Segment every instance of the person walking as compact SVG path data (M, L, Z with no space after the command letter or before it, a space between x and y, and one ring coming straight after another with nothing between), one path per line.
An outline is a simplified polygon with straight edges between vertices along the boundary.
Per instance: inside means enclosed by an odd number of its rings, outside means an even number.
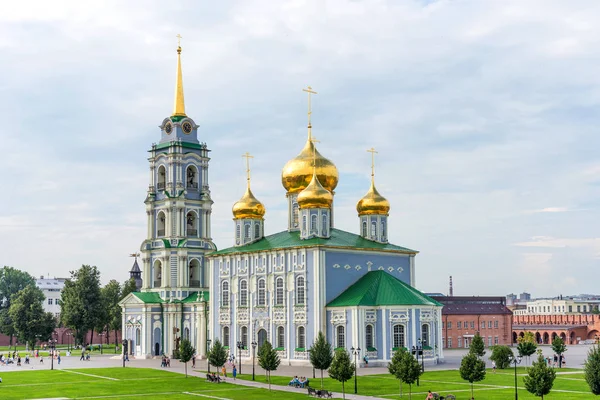
M80 361L85 360L85 350L83 349L81 354Z
M232 371L233 378L235 381L237 373L237 369L235 365L236 364L233 364Z
M196 353L194 353L194 355L192 357L192 368L195 368L196 366Z
M59 353L58 351L57 362L58 360L58 365L60 365L61 361L60 351Z

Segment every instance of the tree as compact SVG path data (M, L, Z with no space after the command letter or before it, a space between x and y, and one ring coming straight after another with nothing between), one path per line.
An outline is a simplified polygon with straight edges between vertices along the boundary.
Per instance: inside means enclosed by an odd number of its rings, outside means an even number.
M137 291L137 288L136 283L134 278L130 278L123 283L120 300L121 300L131 293Z
M187 377L187 362L190 361L194 354L195 350L191 343L188 339L182 339L180 345L180 361L185 363L185 369L186 379Z
M395 378L399 380L400 397L402 397L402 376L400 372L403 365L402 362L404 356L407 350L402 347L395 351L391 361L388 365L388 370L390 374L394 375Z
M13 321L10 317L9 312L12 297L28 286L35 286L35 279L28 273L5 265L0 271L0 333L9 336L9 344L12 345L12 340L15 333Z
M600 346L596 345L588 351L588 356L584 364L585 379L590 387L591 391L594 395L600 395Z
M476 333L472 341L469 349L469 353L475 354L478 357L483 357L485 354L485 347L483 339L480 335L479 333Z
M460 369L460 374L462 379L468 381L471 385L471 393L473 399L473 383L478 382L484 379L486 374L486 366L484 361L478 358L477 354L473 352L470 352L462 359Z
M399 379L409 385L409 399L413 398L412 397L412 384L416 382L422 373L421 367L417 359L413 357L410 353L407 352L403 354L400 366L398 373L400 377Z
M552 342L552 348L555 353L559 356L559 368L563 367L562 366L562 361L563 353L567 351L567 347L562 338L558 336L556 336Z
M547 365L543 355L540 350L538 357L537 362L533 362L533 366L527 369L527 376L523 377L525 388L536 397L540 397L542 398L551 391L556 375L555 370Z
M121 327L121 319L122 315L119 303L121 299L121 287L118 281L114 280L110 280L101 290L102 299L106 312L105 319L101 325L107 333L107 343L108 341L108 336L111 330L113 330L115 334L115 346L117 342L117 332Z
M102 314L102 303L100 287L100 274L95 266L83 265L78 271L71 271L71 278L65 281L65 285L62 291L61 298L61 320L64 325L72 329L75 333L75 337L77 342L84 345L85 337L88 331L92 329L92 336L91 340L93 340L93 329L97 327Z
M268 377L269 390L271 390L271 382L270 380L271 372L277 369L281 362L278 355L276 350L274 349L269 341L265 341L261 347L259 351L258 358L258 363L260 367L267 371Z
M342 383L342 387L343 397L345 400L345 388L344 383L352 378L354 374L354 364L351 362L349 354L345 348L341 348L336 350L330 368L328 369L329 377L338 381Z
M28 344L29 346L34 347L37 340L44 341L49 339L56 326L56 321L52 313L44 312L42 304L45 298L41 290L34 286L30 285L23 289L17 295L12 297L12 303L9 311L9 315L14 324L14 330L16 335L20 341Z
M534 334L531 332L525 332L523 337L518 337L517 342L518 342L517 349L518 354L523 357L529 357L535 353L537 349L537 346Z
M492 347L492 353L490 357L489 356L490 360L495 361L498 368L500 369L504 369L510 366L510 359L514 356L512 351L510 347L502 345L496 345Z
M216 339L213 345L209 351L207 356L209 363L217 368L217 373L218 375L220 370L226 362L228 355L226 350L223 346L219 339Z
M321 388L323 388L323 371L329 368L333 360L333 355L332 348L331 344L327 342L323 333L319 331L316 341L312 345L309 350L310 361L314 369L319 369L321 372Z

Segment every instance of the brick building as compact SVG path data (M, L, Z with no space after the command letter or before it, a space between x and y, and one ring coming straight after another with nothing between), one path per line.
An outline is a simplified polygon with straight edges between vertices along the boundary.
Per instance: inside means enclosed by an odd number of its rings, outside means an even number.
M431 296L437 301L444 305L442 312L442 333L444 348L468 348L475 334L479 333L482 337L486 346L501 345L510 345L512 341L512 313L506 306L506 301L505 297L449 296Z

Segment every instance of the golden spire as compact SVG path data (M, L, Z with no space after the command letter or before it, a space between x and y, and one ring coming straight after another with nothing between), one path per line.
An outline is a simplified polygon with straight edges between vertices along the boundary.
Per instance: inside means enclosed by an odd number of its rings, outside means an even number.
M311 106L311 94L317 94L317 92L312 90L311 86L307 86L307 89L302 89L303 91L308 93L308 140L311 141L312 134L311 129L312 131L311 118L312 111Z
M373 147L371 148L366 151L371 153L372 162L371 165L371 181L374 182L374 155L379 152L377 152Z
M178 38L178 43L177 54L178 52L177 61L177 69L176 82L175 93L174 108L172 116L181 117L186 117L184 99L183 84L180 53L181 54L181 50L180 42L182 37L179 33L176 37Z
M360 200L358 202L356 208L359 216L366 215L389 215L390 205L389 201L379 194L379 193L375 187L374 180L374 155L378 152L373 148L366 150L370 152L372 161L371 166L371 185L369 190L365 196Z
M250 153L247 152L241 157L246 158L246 164L247 182L247 187L250 188L250 166L249 164L250 158L254 158L254 156L251 156Z
M250 168L249 164L250 158L255 158L247 152L241 157L246 158L247 189L241 199L233 205L232 212L235 219L243 219L247 218L254 219L263 219L266 211L264 205L252 194L250 187Z

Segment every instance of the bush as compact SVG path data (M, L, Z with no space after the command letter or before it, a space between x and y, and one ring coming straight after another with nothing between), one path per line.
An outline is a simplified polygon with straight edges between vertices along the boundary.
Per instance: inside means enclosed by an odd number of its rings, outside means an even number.
M492 353L490 357L489 356L490 360L495 361L497 368L504 369L510 366L510 359L514 356L512 350L509 346L500 345L492 346Z
M585 362L584 370L585 372L585 378L587 382L590 387L591 391L594 395L600 395L600 346L595 345L589 350L587 359Z

